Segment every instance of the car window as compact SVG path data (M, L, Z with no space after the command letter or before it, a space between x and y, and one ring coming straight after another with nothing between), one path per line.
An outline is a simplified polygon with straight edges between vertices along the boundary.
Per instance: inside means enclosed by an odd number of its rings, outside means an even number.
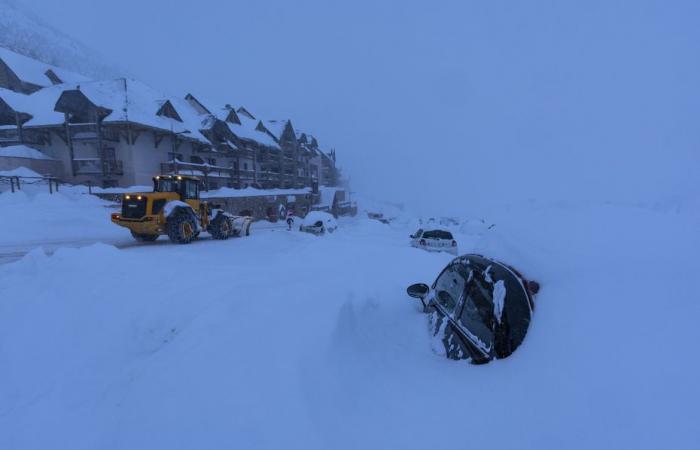
M441 230L434 230L430 231L426 231L423 237L427 239L443 239L452 240L453 238L452 234L449 232Z
M445 269L436 281L434 286L435 294L435 300L448 314L452 315L457 307L465 288L466 280L458 270L458 265L452 265Z
M467 285L462 309L458 320L460 324L487 346L491 346L494 338L495 320L493 313L494 308L493 303L493 287L485 280L481 271L468 269L469 273L468 277L469 281Z
M420 238L422 236L423 230L421 229L419 229L414 235L415 238Z

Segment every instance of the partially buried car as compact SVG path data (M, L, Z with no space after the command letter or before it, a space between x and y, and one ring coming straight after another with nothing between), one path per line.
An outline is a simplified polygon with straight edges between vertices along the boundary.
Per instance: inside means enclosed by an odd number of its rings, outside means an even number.
M525 279L520 273L508 265L480 255L469 254L455 258L443 270L431 286L420 283L411 285L407 290L408 295L421 300L424 312L431 313L431 328L433 336L441 340L447 357L451 359L466 359L475 364L483 364L495 359L500 359L510 356L522 343L528 330L534 308L533 296L539 291L539 283Z
M311 211L306 215L301 224L299 230L317 235L322 235L326 233L333 233L338 227L337 221L335 219L331 214L321 211Z
M409 236L411 239L411 246L428 251L438 252L442 251L456 255L458 254L457 242L449 231L439 229L427 230L420 229L413 234Z

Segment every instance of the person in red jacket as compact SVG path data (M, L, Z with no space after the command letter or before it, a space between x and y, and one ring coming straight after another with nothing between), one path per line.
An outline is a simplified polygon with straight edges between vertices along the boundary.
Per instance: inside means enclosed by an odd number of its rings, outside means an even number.
M289 209L287 213L287 217L286 221L288 225L288 230L291 231L294 221L293 214L294 216L293 210Z

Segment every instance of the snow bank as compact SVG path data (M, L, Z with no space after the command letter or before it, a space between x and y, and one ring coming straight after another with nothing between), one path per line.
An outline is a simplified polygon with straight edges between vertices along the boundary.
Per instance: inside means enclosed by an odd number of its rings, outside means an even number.
M74 449L111 448L262 448L480 448L693 448L700 438L695 411L700 395L695 345L700 335L694 320L700 312L695 286L700 214L622 205L588 204L494 208L482 216L497 226L482 235L457 235L464 252L481 252L505 261L542 284L530 330L524 344L510 357L481 367L447 360L433 351L427 321L417 301L406 296L405 287L414 282L431 282L451 256L409 248L408 235L413 229L388 226L372 219L340 219L344 231L319 240L305 233L275 229L255 231L250 238L221 241L201 241L188 246L152 245L120 250L104 245L60 251L49 257L37 250L17 263L0 266L0 448L50 448L60 441ZM191 282L173 280L182 274L184 260Z
M13 193L8 192L0 193L0 209L7 212L2 221L0 237L0 247L12 245L25 247L60 242L75 241L124 240L124 231L110 222L110 213L116 211L116 205L87 194L77 193L67 186L61 187L59 192L50 195L46 185L23 185L20 191Z
M49 160L53 159L44 154L38 150L24 145L14 145L9 147L0 148L0 157L8 157L23 158L41 160Z
M24 167L18 167L14 169L0 171L0 176L13 177L20 177L39 178L43 178L42 175L28 168Z

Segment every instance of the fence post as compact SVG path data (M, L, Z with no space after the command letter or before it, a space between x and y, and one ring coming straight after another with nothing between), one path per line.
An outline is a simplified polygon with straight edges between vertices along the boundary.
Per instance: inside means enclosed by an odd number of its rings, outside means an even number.
M11 193L14 193L15 191L14 185L14 181L13 177L9 177L11 188Z
M50 194L53 194L52 183L52 179L50 178L48 178L48 185Z
M92 183L89 179L87 182L89 194L92 195Z
M20 180L19 176L15 176L14 178L16 179L17 187L18 192L20 189L21 191Z

